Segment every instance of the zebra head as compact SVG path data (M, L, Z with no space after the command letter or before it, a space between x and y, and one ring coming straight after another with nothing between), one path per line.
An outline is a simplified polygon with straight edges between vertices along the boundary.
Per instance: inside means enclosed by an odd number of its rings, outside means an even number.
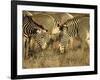
M44 49L47 47L47 44L49 41L50 40L49 35L47 32L47 30L39 29L38 28L37 33L35 38L37 42L43 50Z
M24 11L23 14L24 12L23 16L25 17L26 16L31 16L32 17L33 16L32 13L31 13L28 11Z

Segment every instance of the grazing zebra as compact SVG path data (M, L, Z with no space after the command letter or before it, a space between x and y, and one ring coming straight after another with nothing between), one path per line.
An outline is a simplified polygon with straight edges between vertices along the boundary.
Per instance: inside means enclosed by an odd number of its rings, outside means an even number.
M49 15L54 19L55 26L53 28L50 36L51 44L54 46L51 48L54 48L54 50L59 50L60 48L60 53L61 53L65 52L62 50L65 48L61 47L60 42L60 38L61 34L59 33L61 33L60 26L62 24L68 20L68 19L72 19L73 17L71 14L67 13L46 13Z
M36 37L37 34L40 34L42 30L43 32L46 32L46 30L44 30L44 28L41 25L38 25L35 21L33 21L31 16L27 16L27 15L23 17L23 37L24 37L24 47L26 48L24 50L25 55L24 55L26 59L26 57L29 57L30 54L29 53L30 50L31 50L31 47L33 46L33 43L37 44L35 46L38 45L37 47L41 48L41 46L40 43L37 41L37 39L34 38ZM35 39L35 40L34 39Z
M76 42L76 44L78 48L81 44L81 41L84 40L85 41L86 37L85 38L85 39L81 37L84 37L81 35L87 36L86 35L85 31L86 32L88 29L89 25L85 25L81 23L83 23L88 21L88 23L86 24L90 24L89 23L88 19L87 21L88 17L87 15L82 15L84 16L80 15L82 16L78 16L68 20L63 24L60 26L61 30L62 30L61 33L63 36L61 38L61 43L63 47L65 47L63 46L69 47L69 43L70 45L70 47L73 48L73 42L75 45L74 40L74 39L79 41L78 44L79 42L79 46Z

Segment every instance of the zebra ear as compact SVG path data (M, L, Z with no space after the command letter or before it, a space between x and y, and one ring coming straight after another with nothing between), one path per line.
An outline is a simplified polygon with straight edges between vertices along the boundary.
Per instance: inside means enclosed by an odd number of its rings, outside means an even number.
M66 23L65 25L64 23L63 27L67 27Z
M37 34L38 32L40 35L41 31L42 30L37 30Z
M28 12L30 11L25 11L26 15L29 16L33 16L32 13Z
M43 30L44 33L48 32L46 31L48 30Z

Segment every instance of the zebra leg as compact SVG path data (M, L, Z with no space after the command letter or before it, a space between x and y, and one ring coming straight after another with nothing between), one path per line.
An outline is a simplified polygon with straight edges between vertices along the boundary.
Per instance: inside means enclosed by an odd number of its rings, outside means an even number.
M72 41L70 41L70 43L71 47L69 47L73 50L76 50L80 48L81 48L82 43L81 39L77 36L78 37L73 37Z
M89 46L90 44L90 34L87 30L86 34L86 38L85 40Z
M28 59L29 57L29 38L27 38L26 41L25 52L25 59Z
M53 41L52 46L54 52L58 52L59 50L59 41Z
M45 48L46 50L47 45L46 41L42 46L43 51Z
M73 49L73 40L72 36L69 40L68 48L71 49Z
M90 42L90 36L89 32L86 32L86 36L85 39L82 40L82 47L83 51L87 51L88 50L89 52Z
M65 52L65 48L64 47L60 42L59 47L60 53L64 53Z

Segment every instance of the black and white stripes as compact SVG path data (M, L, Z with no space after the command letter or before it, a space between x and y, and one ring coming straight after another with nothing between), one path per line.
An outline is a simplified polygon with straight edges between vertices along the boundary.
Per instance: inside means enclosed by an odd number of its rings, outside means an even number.
M37 23L34 22L30 16L25 16L23 20L23 30L24 36L30 37L35 35L33 34L36 34L38 29L40 29L40 26L42 29L42 26L37 24Z
M83 38L85 39L85 37L84 36L86 36L86 32L85 32L89 26L88 24L88 16L87 15L83 15L83 16L78 16L68 20L65 23L60 26L60 28L63 28L61 30L62 37L61 37L61 45L62 45L66 47L67 46L68 47L69 44L70 44L71 47L73 46L74 40L75 38L79 39L81 42L82 40L84 41ZM83 23L86 23L84 26ZM87 20L87 23L86 23ZM84 21L84 20L86 20ZM87 24L87 25L86 25ZM70 43L69 43L70 42Z
M49 41L46 39L48 39L48 35L47 37L46 34L47 30L42 27L42 25L40 25L33 20L32 17L33 16L27 16L27 15L23 17L23 27L22 25L23 31L23 35L24 39L23 37L24 43L23 45L25 46L24 53L25 53L25 57L30 55L30 54L33 49L36 53L36 50L38 50L38 52L40 48L41 50L43 45L44 46L45 41Z
M85 26L81 24L84 22L85 22L84 19L85 17L86 19L87 15L82 15L84 16L78 16L68 20L63 24L59 27L62 27L64 31L65 29L66 31L66 32L69 37L73 37L81 35L80 34L80 31L79 33L80 29L83 29L82 27ZM83 30L81 30L81 31L82 31Z
M70 37L74 37L78 35L79 22L79 19L75 18L70 20L69 19L66 23L65 22L63 26L66 27L66 31L69 36Z

